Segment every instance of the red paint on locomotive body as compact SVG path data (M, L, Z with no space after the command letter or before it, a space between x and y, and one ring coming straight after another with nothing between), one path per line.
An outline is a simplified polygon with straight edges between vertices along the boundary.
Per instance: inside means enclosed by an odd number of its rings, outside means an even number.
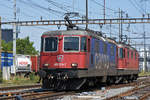
M124 45L118 45L118 56L117 54L118 58L117 56L118 60L118 64L117 69L132 70L138 70L139 68L138 56L139 56L137 51L135 49L123 44Z
M63 69L67 69L74 68L83 69L88 68L89 61L88 56L89 56L89 52L85 51L87 52L81 52L80 47L81 49L80 45L81 41L81 37L83 37L83 36L84 35L57 35L53 36L43 35L42 38L44 39L50 37L56 37L58 38L57 43L58 43L57 48L57 50L55 51L48 52L43 50L40 55L41 55L40 58L40 68L57 69L55 68ZM79 50L75 51L65 51L64 48L64 38L66 37L78 37L79 39ZM86 47L87 49L87 45L86 43ZM86 37L88 36L84 36L85 37ZM86 40L87 42L87 39Z

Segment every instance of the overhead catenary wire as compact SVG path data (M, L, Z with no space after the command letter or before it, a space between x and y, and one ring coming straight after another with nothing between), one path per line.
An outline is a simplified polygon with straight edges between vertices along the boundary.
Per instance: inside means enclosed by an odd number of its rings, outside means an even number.
M139 4L136 0L132 1L135 2L135 3L142 11L146 13L146 12Z
M44 0L58 8L67 12L69 12L69 9L68 8L63 6L63 5L60 4L55 1L49 0Z
M29 17L35 18L37 16L32 16L22 11L20 12L23 13L24 16ZM37 26L38 27L31 27L33 28L45 30L49 30L49 28L45 28ZM4 7L12 10L13 8L4 4L0 4L0 5ZM2 21L4 19L8 21L13 21L13 17L12 19L11 17L12 20L10 20L10 18L3 17L2 16ZM10 0L8 0L8 1L9 1Z
M138 8L140 7L138 7L134 4L132 0L128 0L135 9L139 11L137 12L141 12L139 13L143 14L143 11L140 11L142 10Z
M90 0L93 2L98 5L102 7L103 7L105 6L101 4L95 0ZM107 7L104 7L107 9L114 12L118 12L117 11L111 8Z
M61 13L62 15L62 12L55 10L52 9L48 7L44 7L39 4L36 3L31 0L29 1L31 2L23 1L25 0L20 0L18 1L24 3L29 6L30 4L30 7L35 8L33 9L37 8L43 10L44 10L46 15L49 15L50 12L54 14L60 15ZM42 13L43 13L43 12L42 11Z
M50 8L44 7L36 3L31 0L30 1L30 3L35 6L35 7L40 8L46 11L50 12L51 11L58 14L64 14L66 13L61 11L55 10Z
M34 13L36 13L36 16L37 14L41 15L44 14L42 13L49 14L44 12L40 13L42 12L38 12L40 11L36 9L35 11L35 7L28 2L27 1L19 0L17 1L24 5L29 7L26 7L26 8L31 9L30 11L30 13L32 9L32 13L33 12ZM27 10L28 9L26 9L26 10Z

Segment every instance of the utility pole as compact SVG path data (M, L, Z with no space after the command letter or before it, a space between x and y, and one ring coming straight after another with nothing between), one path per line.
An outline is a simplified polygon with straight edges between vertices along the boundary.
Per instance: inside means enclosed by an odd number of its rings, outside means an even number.
M123 31L123 27L122 20L123 16L123 12L122 9L120 15L121 13L121 40L122 42Z
M143 72L147 72L148 68L147 67L147 56L146 43L146 35L145 28L145 24L143 22L143 27L144 35L143 33L144 37L144 61ZM142 3L144 10L143 17L143 19L146 14L147 13L146 10L146 2L149 0L142 0L140 1L144 3ZM144 15L144 14L145 14L145 15Z
M0 17L0 74L1 74L0 76L2 75L2 71L1 68L3 67L1 66L1 49L2 49L2 46L1 46L1 39L3 39L1 38L1 34L2 34L2 29L1 29L1 17ZM0 78L1 78L1 77Z
M73 7L73 13L74 11L74 7L75 1L73 0L73 5L72 3Z
M147 56L146 47L146 42L145 29L145 25L143 25L144 32L143 36L144 34L144 61L143 72L147 72L147 58L146 60Z
M111 30L111 23L110 26L110 39L111 37L111 33L112 35Z
M105 16L106 15L105 10L105 0L104 0L104 21L106 17Z
M123 22L122 24L123 14L124 13L119 7L119 20L120 18L119 23L119 42L122 42L123 30ZM120 23L120 21L121 21L121 22Z
M88 0L86 0L86 30L88 30Z
M16 34L17 30L16 23L16 0L14 0L14 21L15 23L13 25L13 63L14 71L16 74Z
M120 20L119 21L119 42L121 42L121 33L120 26L121 28ZM119 20L121 18L120 13L121 12L119 7Z

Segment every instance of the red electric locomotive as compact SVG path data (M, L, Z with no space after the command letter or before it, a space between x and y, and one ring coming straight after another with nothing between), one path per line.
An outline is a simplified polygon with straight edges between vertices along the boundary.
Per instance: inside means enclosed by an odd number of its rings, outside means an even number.
M77 79L77 73L78 75L81 74L86 75L84 71L85 70L87 70L89 65L89 57L90 47L90 43L88 43L90 39L90 36L86 35L88 34L87 32L76 30L78 31L72 30L68 31L54 31L46 32L46 33L42 35L42 45L41 52L40 65L41 69L45 71L47 73L45 74L42 72L40 72L47 76L44 78L43 79L44 88L54 88L58 89L63 88L63 89L68 88L75 88L77 89L81 87L81 84L85 82L85 80L81 78L82 79ZM66 82L68 82L67 86L66 83ZM70 83L71 85L68 84ZM49 81L49 85L48 83ZM63 85L64 83L64 87Z
M128 80L133 80L132 78L136 79L138 76L137 77L138 73L137 75L139 68L139 61L138 59L139 55L136 49L130 46L131 45L121 44L117 44L118 50L118 67L117 65L118 73L121 75L122 74L129 78ZM132 77L128 77L129 74L129 76L132 75ZM123 71L126 70L125 72Z
M64 90L69 89L74 90L79 89L85 86L91 86L99 84L99 86L102 82L109 83L117 83L127 81L131 81L136 79L138 75L138 53L135 49L128 45L126 45L122 43L117 43L116 41L104 37L99 33L93 31L81 30L75 30L71 29L73 30L57 31L49 31L44 33L41 38L41 42L40 65L40 69L39 74L42 79L43 88L49 89Z

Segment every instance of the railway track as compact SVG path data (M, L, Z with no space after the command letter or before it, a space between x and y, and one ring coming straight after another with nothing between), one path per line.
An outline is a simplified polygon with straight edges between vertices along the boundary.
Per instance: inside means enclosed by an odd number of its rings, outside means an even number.
M148 76L148 78L140 80L139 83L137 80L137 82L134 87L134 88L130 90L123 93L121 93L112 97L105 99L106 100L150 100L146 98L149 98L150 94L150 80Z
M22 89L35 88L41 87L41 85L39 84L35 85L30 85L18 86L6 87L2 87L0 88L0 92L4 91L17 90Z
M26 91L10 92L8 93L1 93L2 95L0 96L0 100L16 100L17 97L20 100L42 100L49 99L47 100L59 99L57 98L61 99L64 95L76 95L76 93L80 93L84 91L65 92L61 92L49 91L45 91L41 89L40 91L40 89L36 91L33 91L33 87L37 87L35 86L31 86L27 87L26 86L22 86L18 88L21 90L22 88L26 89L24 88L28 88L30 87L31 89L29 92L28 90ZM141 78L136 81L131 83L126 84L122 84L116 85L107 86L106 89L111 89L125 87L132 86L136 87L131 90L124 93L111 97L111 98L104 99L107 100L131 100L128 98L134 97L136 96L137 97L134 93L137 93L138 90L142 92L138 92L143 94L144 95L140 95L137 100L145 100L146 97L147 99L150 94L149 92L144 92L147 91L145 90L150 91L150 84L149 87L147 87L150 82L149 78ZM18 87L12 87L9 89L13 90L17 90L15 89L19 87L17 86ZM4 90L10 90L7 88L3 88L3 89L1 88L0 90L6 91ZM93 91L95 91L94 89ZM143 93L142 91L143 89ZM137 95L139 95L138 93ZM38 85L37 86L38 88ZM39 86L40 88L40 85Z
M74 92L57 92L53 91L45 90L41 88L41 85L25 85L27 86L22 86L6 87L0 88L0 100L39 100L47 98L50 98L52 100L56 98L58 98L62 96L63 95L67 95L72 93Z
M66 92L58 92L47 91L43 92L35 92L37 93L33 92L34 93L30 92L32 93L27 93L19 95L11 96L4 97L0 97L0 100L17 100L15 99L24 100L39 100L49 98L48 100L51 100L59 98L64 95L68 95L70 93Z
M40 83L39 85L30 85L20 86L6 87L1 87L0 90L0 97L5 96L9 96L21 94L31 92L31 90L38 89L42 88L41 87Z

